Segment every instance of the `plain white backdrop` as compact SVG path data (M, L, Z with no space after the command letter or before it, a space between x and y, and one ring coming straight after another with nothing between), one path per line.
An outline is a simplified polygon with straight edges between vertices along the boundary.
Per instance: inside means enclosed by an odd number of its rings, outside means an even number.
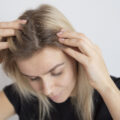
M85 34L90 40L98 45L101 49L104 60L110 74L111 75L118 77L120 77L120 1L118 0L67 0L19 0L0 0L0 22L5 21L11 21L17 19L24 11L29 9L33 9L44 3L47 3L53 5L59 9L68 19L76 30L77 32L81 32ZM7 77L4 73L2 69L0 67L0 90L1 90L7 85L12 83L12 80ZM18 116L16 115L12 117L8 120L18 120Z

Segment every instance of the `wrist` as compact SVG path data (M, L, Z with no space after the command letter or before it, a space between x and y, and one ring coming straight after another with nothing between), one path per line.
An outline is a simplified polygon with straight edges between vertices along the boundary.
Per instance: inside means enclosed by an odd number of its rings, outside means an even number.
M104 102L106 105L111 115L114 120L119 120L120 118L120 113L119 115L120 109L119 105L120 107L120 91L118 87L116 85L112 79L106 84L103 84L102 87L98 87L98 89L97 89L101 96L104 101Z
M97 85L96 84L97 87L96 88L99 93L103 95L104 94L108 94L112 92L119 92L119 90L112 79L110 78L111 79L107 80L107 82Z

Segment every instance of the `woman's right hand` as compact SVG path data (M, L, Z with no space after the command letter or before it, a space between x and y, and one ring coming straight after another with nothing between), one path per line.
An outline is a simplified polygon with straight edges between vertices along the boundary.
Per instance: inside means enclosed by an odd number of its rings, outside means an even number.
M0 51L4 49L10 48L9 47L8 42L3 42L1 41L3 37L14 36L15 36L15 29L20 29L20 24L25 24L27 21L26 20L22 20L18 19L19 20L15 20L10 22L0 22ZM1 64L1 60L0 58L0 62Z

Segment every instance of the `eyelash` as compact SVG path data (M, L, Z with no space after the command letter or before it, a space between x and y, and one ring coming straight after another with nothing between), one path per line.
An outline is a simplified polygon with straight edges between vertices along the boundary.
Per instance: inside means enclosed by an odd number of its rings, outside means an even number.
M56 77L62 74L62 72L60 72L56 74L51 74ZM30 78L31 81L34 81L38 79L39 81L39 77L35 77L37 78Z

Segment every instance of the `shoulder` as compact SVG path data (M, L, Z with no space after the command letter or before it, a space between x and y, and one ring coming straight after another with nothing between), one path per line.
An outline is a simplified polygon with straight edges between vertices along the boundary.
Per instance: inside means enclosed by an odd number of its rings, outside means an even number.
M15 84L13 83L14 84L10 84L4 87L3 90L4 93L9 101L14 107L16 113L19 114L19 112L21 104L20 96L16 90L15 88Z
M10 117L15 114L15 110L12 104L10 103L5 94L3 91L0 91L0 119L5 120L3 119L8 119Z
M35 110L38 111L37 109L38 107L38 100L34 95L33 98L35 99L26 99L20 95L17 89L16 88L15 83L8 85L3 88L3 90L8 99L13 106L16 112L22 120L26 115L28 120L30 116L31 119L33 117L31 116L35 114L32 113L35 113ZM29 112L24 112L27 111Z

